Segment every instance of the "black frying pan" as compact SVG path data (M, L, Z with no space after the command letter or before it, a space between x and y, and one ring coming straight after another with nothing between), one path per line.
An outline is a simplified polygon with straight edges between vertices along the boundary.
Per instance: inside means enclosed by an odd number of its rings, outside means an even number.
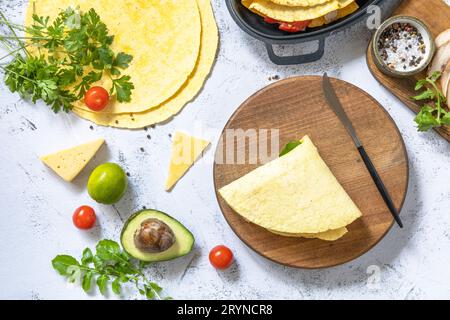
M386 14L386 10L392 11L395 7L391 8L384 8L384 5L387 0L356 0L361 9L346 17L331 24L317 28L311 29L307 29L306 31L292 34L279 30L276 25L265 23L261 17L253 13L242 5L240 0L226 0L227 6L234 21L247 33L253 37L264 42L266 46L270 60L279 65L288 65L308 63L319 60L324 55L325 39L333 33L340 31L364 19L366 19L371 15L367 12L371 5L378 5L382 10L384 17ZM280 56L276 55L273 49L273 44L296 44L311 41L319 41L318 51L312 53L295 56ZM397 5L402 1L398 1Z

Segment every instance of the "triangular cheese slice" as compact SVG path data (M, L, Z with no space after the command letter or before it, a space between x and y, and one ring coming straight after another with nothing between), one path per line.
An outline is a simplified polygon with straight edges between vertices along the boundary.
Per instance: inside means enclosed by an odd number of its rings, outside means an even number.
M60 151L56 153L41 157L41 161L42 161L62 178L67 181L70 182L84 169L87 164L95 155L105 141L104 139L100 139L87 143L68 149Z
M200 156L210 143L209 141L190 136L181 132L176 132L173 139L172 153L171 158L168 177L166 183L166 190L169 191L189 169Z
M260 167L219 190L220 194L235 211L249 221L267 229L280 233L297 234L302 233L313 234L344 228L362 215L360 211L337 180L320 156L316 148L308 136L304 136L301 144L289 153L265 165Z

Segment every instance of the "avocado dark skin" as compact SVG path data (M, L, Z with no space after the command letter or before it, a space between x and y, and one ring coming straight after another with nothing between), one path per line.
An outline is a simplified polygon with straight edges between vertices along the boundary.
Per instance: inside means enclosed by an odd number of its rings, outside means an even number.
M146 220L142 222L140 227L135 233L134 237L134 241L136 248L143 252L150 253L158 253L166 251L172 247L176 240L174 233L170 227L165 223L157 219L151 219Z

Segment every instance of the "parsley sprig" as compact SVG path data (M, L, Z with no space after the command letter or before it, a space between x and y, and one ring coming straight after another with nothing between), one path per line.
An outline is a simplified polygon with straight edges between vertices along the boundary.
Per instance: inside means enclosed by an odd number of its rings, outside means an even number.
M110 95L116 95L117 101L122 102L130 102L134 86L129 75L122 75L123 70L128 69L133 57L123 52L115 53L111 48L115 37L109 34L109 30L93 8L84 14L77 9L69 8L60 12L54 20L34 14L32 26L26 27L13 24L0 12L0 25L6 26L10 32L6 35L0 35L0 42L10 52L0 60L13 56L12 60L5 66L0 66L5 75L5 82L11 92L18 92L21 97L29 99L34 103L41 99L56 112L63 110L67 112L72 109L75 102L83 98L92 85L104 77L109 77L111 81ZM19 32L24 34L23 38L18 36Z
M155 283L150 281L144 274L143 269L147 264L142 262L138 263L132 260L126 252L122 250L119 244L111 240L102 240L97 244L95 256L89 247L83 251L81 261L69 255L58 255L52 261L53 268L61 275L66 277L71 283L80 280L83 291L88 292L92 291L94 281L102 295L106 294L109 284L112 291L117 295L121 294L122 284L131 283L135 286L139 293L149 299L163 299L161 296L162 288Z
M425 132L433 128L439 127L443 125L450 125L450 111L446 110L445 106L447 102L446 98L439 88L437 82L441 76L441 72L436 72L425 79L418 81L415 88L416 91L423 90L420 94L412 98L417 101L428 101L428 103L423 106L414 121L418 124L418 130L424 132Z

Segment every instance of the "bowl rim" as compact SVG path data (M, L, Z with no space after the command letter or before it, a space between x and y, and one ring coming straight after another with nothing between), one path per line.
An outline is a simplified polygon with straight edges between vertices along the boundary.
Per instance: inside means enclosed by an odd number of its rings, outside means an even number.
M434 56L436 49L433 35L430 29L426 23L420 19L416 17L407 15L397 15L388 19L382 23L373 36L372 43L372 52L376 62L376 65L385 73L392 76L403 77L407 77L415 75L422 72L428 67L432 60ZM395 70L388 68L386 64L382 60L379 53L378 46L378 41L383 31L391 25L401 20L405 20L410 21L421 26L428 35L429 41L428 45L430 46L429 54L424 63L421 67L410 71L403 71Z
M239 15L234 8L233 2L241 0L226 0L227 7L234 21L248 34L258 39L267 43L293 42L296 41L301 42L324 37L332 32L341 28L346 25L356 21L362 16L366 14L366 10L362 10L371 5L377 5L385 0L371 0L366 4L364 8L362 7L357 11L348 17L341 20L333 24L319 30L305 31L293 34L277 35L269 35L254 28Z

